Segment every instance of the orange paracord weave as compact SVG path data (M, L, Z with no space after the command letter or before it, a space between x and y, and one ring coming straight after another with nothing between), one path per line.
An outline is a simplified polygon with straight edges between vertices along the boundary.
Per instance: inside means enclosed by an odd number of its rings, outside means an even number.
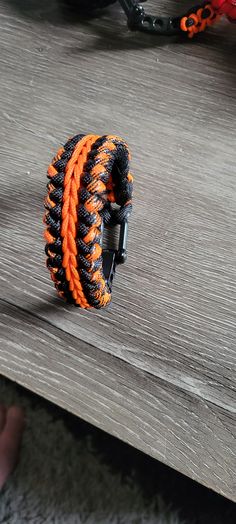
M45 204L46 210L45 215L46 229L45 236L46 242L47 264L56 287L60 295L70 302L83 308L100 308L105 306L111 301L111 291L106 282L103 274L102 259L102 232L101 227L103 222L113 225L120 222L130 215L132 207L131 201L132 197L133 180L129 170L129 152L127 146L123 140L111 135L100 137L96 135L77 135L61 148L48 169L48 176L50 180L48 186L48 193ZM113 211L111 202L115 202L120 206L118 210Z

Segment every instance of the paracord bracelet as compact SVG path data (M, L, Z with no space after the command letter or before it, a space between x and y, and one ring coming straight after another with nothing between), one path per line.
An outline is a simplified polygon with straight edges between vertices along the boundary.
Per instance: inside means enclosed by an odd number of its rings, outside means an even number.
M130 153L126 144L122 139L112 135L103 136L91 135L77 135L66 143L58 152L48 170L48 192L45 202L46 243L47 264L56 288L60 296L72 303L83 308L103 308L111 302L111 287L116 265L125 261L126 255L127 221L132 209L133 178L129 170ZM120 224L120 233L119 246L117 250L102 250L103 225L114 226Z
M129 28L159 35L163 35L170 36L183 33L187 34L191 38L197 33L205 30L207 26L212 25L219 17L215 12L211 5L210 1L206 1L193 7L183 15L178 17L159 17L147 14L142 6L134 0L119 0L120 3L127 16Z
M193 7L181 16L175 17L168 17L154 16L147 13L139 1L135 0L118 0L127 17L128 25L131 30L137 30L153 34L170 36L180 34L186 34L190 39L197 33L204 31L207 27L213 24L224 14L224 10L222 4L227 4L235 2L235 0L211 0L205 1ZM105 7L116 2L116 0L77 0L79 6L81 3L85 9L93 9ZM221 9L218 6L221 5Z

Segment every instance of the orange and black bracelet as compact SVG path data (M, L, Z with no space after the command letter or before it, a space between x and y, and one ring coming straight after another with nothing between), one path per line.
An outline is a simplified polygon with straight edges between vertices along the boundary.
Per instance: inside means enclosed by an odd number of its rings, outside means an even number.
M146 12L140 1L136 0L118 0L127 18L128 26L131 30L136 30L149 33L156 35L164 35L168 36L177 35L187 35L190 39L197 33L201 32L216 22L225 11L218 6L223 3L232 3L236 0L208 0L195 5L186 12L179 16L172 17L164 16L155 16ZM116 0L67 0L69 3L87 10L97 9L108 6L110 4L114 4Z
M130 153L125 142L116 136L77 135L66 143L64 147L60 148L48 169L49 182L47 186L48 191L45 203L46 244L47 266L51 273L51 277L60 296L72 303L83 308L103 308L111 302L111 287L116 265L125 261L126 255L127 227L127 221L132 209L133 178L129 170ZM104 226L114 226L120 224L120 235L118 249L102 249Z

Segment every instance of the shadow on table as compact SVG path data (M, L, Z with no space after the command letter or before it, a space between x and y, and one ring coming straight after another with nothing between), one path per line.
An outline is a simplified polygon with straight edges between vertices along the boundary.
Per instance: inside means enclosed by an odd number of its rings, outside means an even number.
M118 17L119 16L122 22L126 23L126 17L117 1L115 5L113 4L105 8L97 9L95 10L89 9L90 0L61 0L34 0L8 0L7 4L11 6L14 11L25 17L33 19L39 22L53 22L57 24L61 22L65 24L75 24L79 22L83 23L83 21L102 18L104 15L108 15L111 20L113 19L114 25L117 25ZM160 13L158 8L154 11L150 4L145 7L146 12L157 15L167 15L175 16L180 14L178 2L170 5L171 12L168 13L168 5L165 13ZM181 12L186 12L189 8L189 0L182 0L181 5Z

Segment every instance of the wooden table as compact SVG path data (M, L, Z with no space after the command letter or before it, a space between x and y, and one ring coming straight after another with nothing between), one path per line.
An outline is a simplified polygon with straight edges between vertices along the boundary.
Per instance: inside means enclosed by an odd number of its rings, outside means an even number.
M106 10L100 18L84 20L53 2L8 0L1 3L0 41L1 167L0 223L1 227L1 335L0 368L3 374L99 427L230 498L235 499L235 413L236 277L235 84L235 28L225 22L194 41L180 42L131 33L127 30L124 17L118 5ZM135 176L135 205L130 227L128 262L116 274L112 306L100 312L86 312L66 305L56 296L45 265L42 217L47 165L60 144L77 132L115 133L127 139L132 151L132 170ZM178 5L163 0L160 12L174 13ZM115 29L112 23L112 13L116 18ZM155 11L155 1L149 9Z

